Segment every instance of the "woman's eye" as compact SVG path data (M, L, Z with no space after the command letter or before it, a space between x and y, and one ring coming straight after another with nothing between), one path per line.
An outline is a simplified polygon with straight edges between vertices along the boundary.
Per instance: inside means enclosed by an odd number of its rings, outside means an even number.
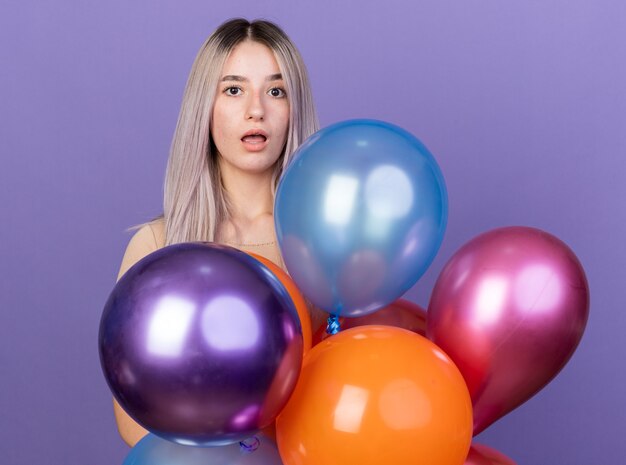
M274 88L270 89L269 93L272 97L281 98L286 96L284 89L280 88Z
M241 91L242 90L238 87L230 86L232 87L228 87L224 90L227 95L234 96L240 95Z

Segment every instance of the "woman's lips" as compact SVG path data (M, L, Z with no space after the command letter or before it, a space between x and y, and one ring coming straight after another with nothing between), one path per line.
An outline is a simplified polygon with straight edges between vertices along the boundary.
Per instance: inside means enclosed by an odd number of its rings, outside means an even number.
M267 138L262 135L250 135L242 138L241 140L243 144L245 149L249 151L255 152L263 150L267 144Z

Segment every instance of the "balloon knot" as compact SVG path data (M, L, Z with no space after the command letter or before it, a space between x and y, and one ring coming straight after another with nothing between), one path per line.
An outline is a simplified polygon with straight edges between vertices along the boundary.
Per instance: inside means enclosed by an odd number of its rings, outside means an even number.
M340 324L338 315L334 314L333 314L328 317L327 322L326 334L334 335L337 334L340 330Z
M253 436L253 437L240 441L240 450L242 453L247 454L251 453L257 450L258 449L260 445L260 441L257 436Z

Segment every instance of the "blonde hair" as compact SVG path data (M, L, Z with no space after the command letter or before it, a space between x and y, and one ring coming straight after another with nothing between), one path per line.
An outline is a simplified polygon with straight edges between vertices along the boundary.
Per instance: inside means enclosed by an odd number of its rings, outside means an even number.
M285 83L290 106L289 125L284 150L276 164L271 187L274 194L279 179L288 163L292 154L301 143L319 128L306 68L297 48L280 28L269 21L259 20L250 22L244 19L233 19L222 24L203 44L194 61L186 86L167 165L164 186L164 202L165 244L195 241L215 241L217 226L229 216L228 200L222 184L214 145L210 135L211 116L221 71L227 58L236 45L245 40L251 40L264 44L273 51Z

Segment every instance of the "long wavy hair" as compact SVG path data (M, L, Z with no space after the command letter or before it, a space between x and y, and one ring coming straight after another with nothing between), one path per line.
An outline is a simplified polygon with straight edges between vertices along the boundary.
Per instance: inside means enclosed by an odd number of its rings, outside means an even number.
M306 68L298 50L281 28L271 22L263 20L248 21L238 18L223 23L203 44L194 61L185 89L180 112L172 142L165 176L163 214L165 226L165 245L194 241L215 241L218 224L229 218L228 200L221 179L216 150L210 131L212 112L223 65L231 52L241 41L250 40L266 45L274 54L285 82L289 105L289 122L285 147L275 166L271 188L274 195L278 181L296 148L319 127Z

